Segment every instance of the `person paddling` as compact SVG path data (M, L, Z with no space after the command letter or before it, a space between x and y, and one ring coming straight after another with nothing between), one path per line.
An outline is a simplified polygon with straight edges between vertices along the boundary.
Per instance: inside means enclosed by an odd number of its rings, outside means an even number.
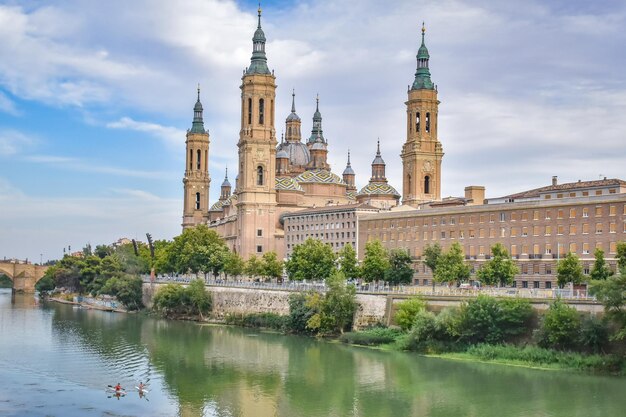
M122 387L118 381L118 384L114 387L115 391L122 391Z
M139 391L144 391L145 385L141 382L140 382L137 388L138 388Z

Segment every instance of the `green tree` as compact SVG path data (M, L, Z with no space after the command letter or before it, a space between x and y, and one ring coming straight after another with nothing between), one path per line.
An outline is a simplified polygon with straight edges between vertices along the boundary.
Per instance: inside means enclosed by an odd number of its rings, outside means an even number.
M385 272L385 280L394 285L403 284L409 284L412 282L414 273L412 266L413 263L408 250L398 248L390 250L389 260L390 267Z
M54 290L55 286L55 284L53 278L49 275L44 275L44 277L38 281L35 285L35 289L40 293L48 293Z
M169 258L167 263L171 264L178 273L186 273L190 272L196 274L200 272L206 273L211 273L216 276L223 270L225 260L228 253L228 249L222 238L214 230L210 230L206 225L199 225L195 227L185 229L182 234L176 237L168 251Z
M434 293L436 280L434 278L437 263L442 253L442 249L438 242L433 244L427 244L424 249L423 253L424 259L424 263L431 271L433 276L432 283L433 291Z
M419 297L414 297L402 302L398 305L398 309L394 316L395 323L404 331L408 331L413 325L418 313L426 309L426 302Z
M283 262L278 259L276 252L271 251L263 254L261 261L260 270L260 275L261 275L267 278L281 278L283 273Z
M170 254L173 243L172 241L162 240L157 240L153 242L155 256L151 265L155 270L156 274L167 273L171 273L176 272L176 266L171 262L174 260L174 256Z
M616 246L616 252L617 266L618 270L621 270L626 269L626 242L618 242Z
M230 252L226 257L224 267L224 272L227 279L228 275L235 276L239 276L243 274L245 267L245 262L239 254L235 252Z
M195 280L192 280L185 290L189 301L190 311L193 314L198 314L202 320L205 314L211 310L212 304L211 294L206 289L204 281L200 279Z
M454 242L448 250L443 252L438 260L435 268L435 272L433 277L435 281L440 282L449 283L453 282L458 284L462 281L468 279L470 275L470 267L465 263L463 251L462 247L458 242Z
M251 278L256 278L261 272L261 262L257 256L252 254L246 262L245 264L244 271L247 276Z
M354 315L357 307L356 298L356 290L354 285L346 285L346 278L341 272L336 271L326 280L327 286L327 290L325 294L315 293L310 294L306 304L315 312L307 322L307 327L321 334L329 334L342 333L351 327Z
M335 263L335 254L330 246L316 239L309 238L302 244L296 245L289 260L285 264L286 270L291 280L326 280L336 270Z
M583 271L582 266L576 254L569 252L566 257L558 262L557 269L557 279L558 285L562 288L566 284L570 282L576 285L581 283L583 278Z
M626 267L618 273L603 281L595 281L591 283L590 293L596 297L603 305L606 313L606 316L616 324L617 330L614 339L621 340L626 339Z
M385 278L385 273L390 267L389 257L387 251L379 240L372 240L366 244L364 257L361 269L362 278L367 282L377 281Z
M504 246L500 243L497 243L491 247L491 258L483 264L477 272L477 276L485 285L496 285L503 286L510 285L513 281L515 275L519 273L519 268L514 263Z
M138 310L143 307L142 298L142 288L143 282L139 276L124 275L109 278L101 289L101 293L115 296L117 300L121 302L128 310Z
M538 332L538 342L541 347L559 349L570 349L575 347L579 339L579 334L581 326L580 316L576 309L565 304L558 298L554 303L552 303L543 318L541 326Z
M359 269L357 255L352 245L349 243L340 250L338 254L340 269L347 279L353 279L358 277L359 273Z
M595 261L591 270L590 275L592 280L605 280L610 277L613 273L609 266L606 262L604 258L604 251L597 247L594 253Z
M107 245L96 245L94 252L94 254L102 259L114 253L111 247Z

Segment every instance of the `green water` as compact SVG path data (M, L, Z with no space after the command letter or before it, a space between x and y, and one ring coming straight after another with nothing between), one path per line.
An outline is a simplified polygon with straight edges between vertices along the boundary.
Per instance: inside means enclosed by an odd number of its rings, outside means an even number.
M394 352L381 352L316 341L306 338L254 332L244 329L159 320L147 317L86 310L56 304L36 305L32 296L11 297L10 291L0 291L0 416L256 416L360 416L364 417L385 416L480 417L525 416L611 417L626 415L626 379L441 360ZM135 390L118 399L106 391L106 385L119 383L132 389L140 380L148 383L150 392L142 399Z

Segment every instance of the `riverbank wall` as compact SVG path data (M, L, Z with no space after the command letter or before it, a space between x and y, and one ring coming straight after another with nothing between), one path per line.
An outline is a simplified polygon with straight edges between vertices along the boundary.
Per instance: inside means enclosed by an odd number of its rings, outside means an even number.
M242 315L258 313L272 313L282 315L289 315L289 296L293 291L283 289L245 288L212 285L206 287L212 295L213 303L213 317L219 320L228 315ZM393 324L393 317L400 302L412 297L411 295L401 294L371 294L357 293L358 310L355 317L354 326L357 329L378 323ZM422 296L428 304L430 310L438 311L448 307L457 307L464 301L475 297L467 296ZM601 304L587 300L563 300L568 304L582 312L596 314L602 314L604 310ZM166 284L159 283L143 283L143 302L149 309L152 305L152 299L159 287ZM552 299L530 299L531 304L536 311L545 311L553 301Z

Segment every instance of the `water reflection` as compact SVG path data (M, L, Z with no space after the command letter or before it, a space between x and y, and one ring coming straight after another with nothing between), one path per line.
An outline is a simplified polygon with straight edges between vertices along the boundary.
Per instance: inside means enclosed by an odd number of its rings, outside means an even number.
M624 379L588 376L561 372L528 370L519 368L441 360L394 352L382 352L344 346L306 338L254 332L244 329L166 321L140 315L126 315L77 310L57 305L48 307L55 311L52 317L53 339L60 345L72 344L90 355L98 355L98 372L110 378L120 375L130 381L155 379L163 386L163 392L150 394L167 397L176 402L179 416L347 416L370 417L395 415L444 417L557 416L604 416L621 415L626 404L622 393L626 387Z

